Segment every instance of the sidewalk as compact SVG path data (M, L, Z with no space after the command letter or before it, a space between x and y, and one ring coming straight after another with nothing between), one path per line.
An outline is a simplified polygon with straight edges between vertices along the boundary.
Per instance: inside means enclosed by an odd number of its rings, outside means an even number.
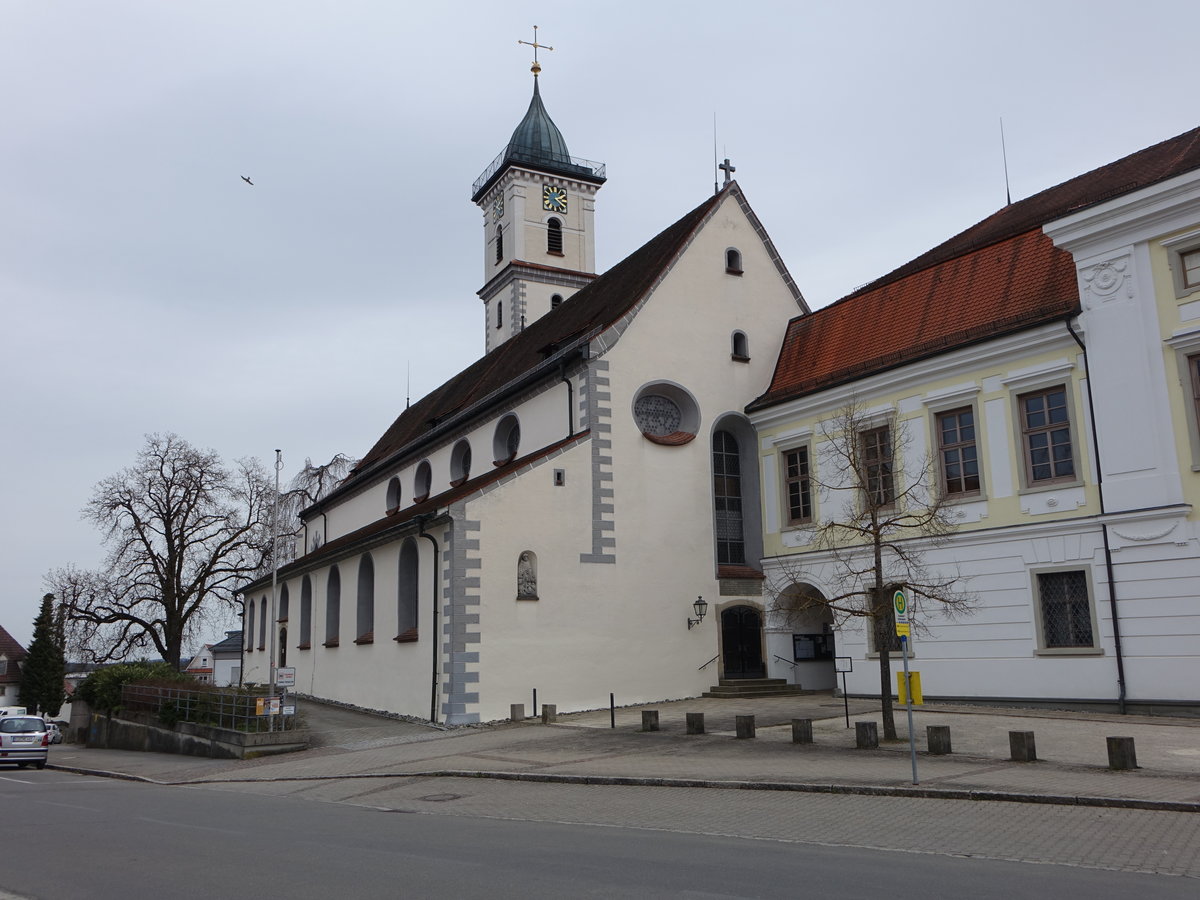
M854 721L880 719L877 702L851 700L848 730L841 699L817 695L746 700L692 699L616 710L616 728L611 730L608 710L562 715L554 726L529 721L442 731L410 725L393 730L368 728L369 740L347 733L347 740L299 753L244 761L100 750L62 744L51 752L51 768L174 784L431 776L466 776L598 784L625 784L855 793L1200 811L1200 720L976 707L925 707L914 713L919 783L913 786L904 708L895 711L900 740L870 751L855 749ZM1109 771L1105 737L1134 737L1139 770ZM1020 764L1009 759L1008 731L1034 731L1039 761ZM950 725L954 753L946 757L926 754L925 725ZM791 742L791 718L813 718L814 744L801 746ZM756 716L757 738L737 741L733 735L736 715ZM705 712L706 734L685 735L685 712ZM658 709L661 731L641 733L641 709Z

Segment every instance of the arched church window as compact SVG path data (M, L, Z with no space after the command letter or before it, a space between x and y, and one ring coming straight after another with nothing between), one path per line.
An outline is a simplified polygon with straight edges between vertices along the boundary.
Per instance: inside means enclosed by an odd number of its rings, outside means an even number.
M503 229L499 226L496 231L495 246L495 263L498 264L502 262L504 257L503 240Z
M410 537L405 540L401 548L399 560L397 606L398 626L397 642L412 642L418 640L418 597L419 575L419 556L417 542Z
M726 271L728 274L739 275L743 274L741 253L735 248L728 248L726 251Z
M308 649L311 645L312 595L312 584L309 576L305 575L302 580L300 606L300 631L298 649Z
M547 253L562 256L563 248L562 222L556 218L549 218L547 225Z
M280 586L279 604L277 622L284 622L288 621L289 615L289 590L287 584Z
M259 642L258 649L262 650L266 648L267 625L268 603L265 594L260 600L259 633Z
M401 485L398 477L392 477L389 482L387 488L386 507L389 512L397 510L401 502Z
M519 555L517 569L517 600L538 600L537 577L537 563L536 554L532 551L526 550Z
M458 442L452 450L451 461L451 486L457 486L465 482L470 477L471 461L471 448L468 441L464 440Z
M743 565L745 561L745 544L743 522L740 455L738 442L731 432L720 430L713 434L713 461L714 483L713 491L718 565Z
M356 644L365 644L373 642L374 621L374 572L372 556L365 554L360 559L358 570L356 606Z
M422 502L428 498L431 487L431 467L428 460L423 460L417 467L414 479L414 493L413 502L418 503Z
M551 298L551 309L555 309L559 307L562 303L563 299L562 295L558 294L554 294Z
M498 300L496 306L496 312L495 327L498 329L502 328L503 322L503 302Z
M340 640L340 575L338 567L335 565L330 568L328 579L326 599L325 647L338 647Z
M254 634L256 606L254 599L247 600L246 615L246 636L245 649L250 650L254 650Z
M644 437L657 444L668 446L680 446L693 440L700 422L699 407L691 394L680 386L666 381L644 385L636 396L633 407L633 417Z
M748 341L746 334L740 331L736 331L732 333L731 342L731 358L736 361L744 362L749 360Z

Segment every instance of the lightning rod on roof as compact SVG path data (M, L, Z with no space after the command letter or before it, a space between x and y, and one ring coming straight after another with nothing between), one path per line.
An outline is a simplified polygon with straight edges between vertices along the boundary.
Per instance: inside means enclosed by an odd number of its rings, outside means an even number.
M719 193L719 187L717 140L717 114L714 110L713 121L713 156L714 178L714 195Z
M1006 148L1005 141L1003 123L1003 118L1000 116L1000 128L1002 148L1002 154L1004 169L1006 192L1006 205L1011 205L1011 195L1009 183L1009 178L1007 166Z
M406 410L410 407L411 387L411 361L406 363L406 404L405 408Z

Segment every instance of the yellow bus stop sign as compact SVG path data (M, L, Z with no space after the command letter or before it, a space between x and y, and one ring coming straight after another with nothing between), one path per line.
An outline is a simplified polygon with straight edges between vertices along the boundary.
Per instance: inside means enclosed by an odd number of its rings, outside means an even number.
M912 688L912 701L914 705L923 705L923 697L920 673L919 671L912 671L908 673L908 678ZM907 692L905 684L905 674L897 671L896 675L898 700L899 704L903 705L907 703Z

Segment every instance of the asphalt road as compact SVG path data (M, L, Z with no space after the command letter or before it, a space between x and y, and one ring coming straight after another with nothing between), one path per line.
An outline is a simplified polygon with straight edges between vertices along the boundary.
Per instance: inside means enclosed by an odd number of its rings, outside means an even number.
M1151 871L1200 871L1199 815L1104 809L1105 821L1039 821L1039 807L919 801L887 802L892 798L768 797L754 793L599 787L608 793L561 793L561 786L408 779L283 785L167 787L58 773L0 770L0 806L4 811L0 892L30 898L203 898L239 896L306 898L355 897L797 897L815 892L837 898L1071 896L1118 898L1196 897L1200 879ZM1128 860L1095 858L1094 834L1112 835L1113 846L1149 839L1165 856L1157 860L1146 846L1137 851L1146 872L1110 870L1130 867ZM938 835L946 837L943 848L904 847L904 834ZM854 827L823 840L803 834L805 822L824 830L839 821ZM1005 854L1019 852L1023 833L1028 855L1011 859L987 858L990 844ZM742 821L753 838L711 833Z

